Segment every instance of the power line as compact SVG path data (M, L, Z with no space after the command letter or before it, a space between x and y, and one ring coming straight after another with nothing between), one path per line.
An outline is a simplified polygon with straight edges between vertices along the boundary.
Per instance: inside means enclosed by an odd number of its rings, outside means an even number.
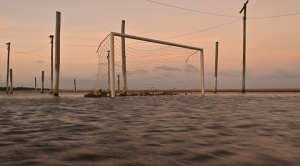
M240 18L238 19L237 19L233 21L227 23L221 24L216 26L201 30L193 32L192 32L185 34L172 37L161 39L159 40L166 40L171 39L178 38L191 35L194 34L206 31L220 27L234 23L242 19ZM129 45L136 44L140 44L145 42L135 42L137 43L132 43Z
M188 11L193 12L194 12L210 15L225 17L237 18L241 18L241 17L229 15L226 15L213 13L202 11L190 9L176 6L167 4L154 1L150 0L144 0L146 1L157 4L165 6L174 8ZM271 18L286 17L291 16L300 15L299 11L298 13L285 14L281 15L267 16L256 17L248 18L249 19L266 19Z
M92 45L82 45L68 44L59 44L62 45L69 46L82 47L96 47L98 46Z
M217 16L224 17L238 18L242 18L241 17L228 15L219 14L206 12L204 11L202 11L190 9L185 8L171 5L158 2L150 0L144 0L146 1L157 4L165 6L174 8L183 10L193 12L200 13L204 14Z
M202 32L217 28L223 26L234 23L242 19L238 19L236 20L235 20L231 22L226 23L212 27L205 29L189 33L173 37L162 39L163 40L172 39L186 36Z
M51 44L47 44L47 45L41 47L37 49L30 51L16 51L14 52L21 53L28 53L26 54L38 51L48 46L49 45Z
M43 56L29 53L25 52L23 52L11 51L16 53L19 54L28 55L41 57L44 58L51 58L49 57Z
M277 15L271 16L257 17L250 18L252 17L248 18L249 19L264 19L273 18L286 17L291 16L300 15L300 13L293 13L291 14Z

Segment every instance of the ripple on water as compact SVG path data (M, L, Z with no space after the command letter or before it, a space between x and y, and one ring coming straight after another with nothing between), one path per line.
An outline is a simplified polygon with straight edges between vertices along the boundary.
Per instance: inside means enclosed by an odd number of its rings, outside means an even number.
M195 96L154 96L132 97L118 97L113 100L107 98L93 99L83 98L82 95L67 94L57 98L48 95L34 94L20 94L8 96L0 94L0 166L16 165L47 166L100 165L135 166L166 165L178 166L221 165L299 165L300 161L299 153L300 147L299 119L300 115L300 94L283 94L253 93L244 95L235 93L209 94L205 97Z

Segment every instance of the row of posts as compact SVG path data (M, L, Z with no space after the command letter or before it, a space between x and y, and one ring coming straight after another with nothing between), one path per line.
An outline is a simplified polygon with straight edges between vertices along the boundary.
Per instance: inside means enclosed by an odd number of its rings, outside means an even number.
M53 85L53 40L54 36L52 35L49 36L50 39L51 37L51 93L53 93L55 97L59 95L59 83L60 63L60 37L61 17L61 13L57 11L56 13L56 17L55 40L55 84ZM10 62L10 47L11 43L9 42L5 44L7 44L8 48L7 70L6 81L6 92L8 93L12 93L13 88L12 77L12 69L9 68ZM44 71L42 71L42 86L41 91L43 94L44 86ZM75 89L76 91L76 82L74 78L74 83ZM36 76L35 78L35 91L36 89ZM10 89L9 86L9 77L10 79ZM53 88L54 86L54 90Z

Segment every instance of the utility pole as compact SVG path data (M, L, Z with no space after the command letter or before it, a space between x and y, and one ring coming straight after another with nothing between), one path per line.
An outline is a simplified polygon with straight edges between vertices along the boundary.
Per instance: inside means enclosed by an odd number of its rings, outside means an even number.
M246 17L247 9L247 5L249 1L250 0L247 0L244 4L243 8L241 9L240 13L244 12L243 23L243 71L242 86L242 93L245 93L245 83L246 75L245 77L246 71Z
M121 42L122 58L122 68L123 84L123 94L126 95L127 91L127 79L126 64L126 58L125 37L121 37ZM122 20L121 31L122 34L125 34L125 20Z
M56 14L56 22L55 39L55 79L54 92L54 96L59 96L59 82L60 66L60 37L61 21L61 13L57 11Z
M51 39L50 44L51 42L51 84L50 93L53 93L53 41L54 35L50 35L49 38Z
M9 83L9 70L10 56L10 44L12 43L9 42L7 43L6 43L8 51L7 67L7 73L6 77L7 75L6 82L6 92L8 95L9 91L9 87L8 89Z
M217 93L217 82L218 68L218 42L216 42L215 55L215 80L214 89L214 93Z

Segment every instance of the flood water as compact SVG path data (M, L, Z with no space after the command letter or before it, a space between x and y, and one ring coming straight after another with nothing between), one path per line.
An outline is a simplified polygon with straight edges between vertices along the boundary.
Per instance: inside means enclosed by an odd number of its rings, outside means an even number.
M168 165L172 166L225 165L251 166L256 165L300 165L300 93L221 93L217 94L209 93L204 97L194 95L190 96L179 95L175 96L140 96L109 98L84 98L82 94L63 94L59 97L54 97L48 94L20 93L9 95L0 93L0 166L7 166L71 166L75 165L86 166L114 166L152 166Z

